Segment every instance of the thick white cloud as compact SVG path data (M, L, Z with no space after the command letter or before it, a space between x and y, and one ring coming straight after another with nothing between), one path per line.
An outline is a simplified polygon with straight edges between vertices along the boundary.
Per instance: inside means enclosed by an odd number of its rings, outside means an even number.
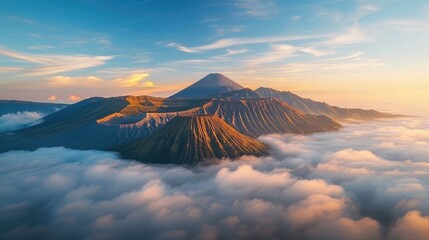
M36 112L32 112L24 111L26 112L11 113L0 115L0 133L4 132L13 131L22 128L26 126L32 125L40 123L40 119L46 115L44 113Z
M68 236L93 239L109 237L113 239L124 237L128 239L137 239L143 235L150 238L161 239L177 238L184 239L204 237L203 239L234 238L270 238L276 236L288 237L295 236L298 229L312 229L318 226L328 214L332 220L350 219L347 200L342 187L330 184L320 179L308 180L292 177L288 168L264 168L264 161L275 161L271 158L257 159L253 157L245 157L239 162L226 161L217 166L203 166L192 169L173 166L154 166L118 159L115 154L96 151L83 151L60 148L44 148L31 152L22 151L0 154L0 179L2 206L0 220L3 237L29 236L57 237Z
M219 165L199 166L192 168L141 164L133 161L122 160L114 153L98 151L83 151L60 148L42 148L33 152L21 151L0 154L0 238L35 238L54 239L67 237L77 239L145 239L276 239L406 239L410 236L425 240L429 234L428 216L429 212L429 161L425 142L429 141L429 121L422 119L397 119L350 125L338 132L309 135L279 135L265 136L260 139L272 146L272 156L259 158L246 156L237 161L222 161Z
M390 233L389 238L393 240L408 240L406 239L423 240L428 239L429 229L429 216L422 216L420 212L416 211L409 211L403 218L399 219Z

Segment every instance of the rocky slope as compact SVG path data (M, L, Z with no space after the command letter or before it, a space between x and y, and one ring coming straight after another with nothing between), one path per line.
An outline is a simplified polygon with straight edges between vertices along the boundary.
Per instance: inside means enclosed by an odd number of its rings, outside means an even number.
M234 127L240 132L249 136L256 137L263 135L277 133L295 133L308 134L318 132L331 131L338 130L342 125L325 116L317 115L305 114L298 110L291 107L285 103L275 98L263 98L261 99L252 99L232 100L214 99L199 109L198 114L212 114L218 116L229 124Z
M255 91L252 90L248 88L244 88L246 89L237 90L225 93L219 94L215 97L217 98L226 99L240 100L238 99L253 99L264 98L264 97Z
M240 133L232 127L216 116L200 116L178 116L174 118L153 134L149 138L129 143L117 150L125 157L148 163L160 163L165 164L169 163L180 164L192 164L200 162L206 159L235 158L245 155L251 155L260 156L266 154L268 147L264 144Z
M97 121L102 124L112 125L114 123L120 125L121 129L121 138L126 139L134 139L148 136L154 131L172 119L177 116L210 115L215 115L222 119L242 133L254 137L258 137L262 135L277 133L295 133L308 134L317 132L332 131L339 129L341 125L326 116L322 116L305 114L289 106L285 103L275 98L264 98L260 99L243 99L239 100L227 99L212 99L200 106L194 107L184 111L162 112L143 112L138 115L142 118L134 123L128 123L128 116L120 116L116 113Z

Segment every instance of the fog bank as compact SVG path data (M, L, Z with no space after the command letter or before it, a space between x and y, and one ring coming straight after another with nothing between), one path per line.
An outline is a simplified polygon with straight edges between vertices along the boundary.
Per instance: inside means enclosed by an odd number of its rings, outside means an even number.
M191 169L172 165L168 166L147 165L121 159L114 153L98 151L83 151L60 148L43 148L32 152L24 151L9 152L0 155L0 239L120 239L348 239L410 239L426 239L429 234L429 120L424 118L406 118L348 125L340 131L307 136L295 135L272 135L259 138L272 147L272 156L260 158L245 156L238 161L225 160L217 166L202 166Z

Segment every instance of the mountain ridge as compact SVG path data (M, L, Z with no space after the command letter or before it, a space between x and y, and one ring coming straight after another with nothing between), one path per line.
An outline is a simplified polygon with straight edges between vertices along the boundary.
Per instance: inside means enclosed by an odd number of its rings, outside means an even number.
M289 91L281 91L270 88L260 87L254 91L262 96L267 97L273 97L277 98L298 109L305 113L312 114L324 115L328 116L337 120L346 120L350 119L365 120L369 120L377 118L387 118L396 117L400 115L384 113L373 110L367 110L356 108L343 108L335 106L332 106L324 102L319 102L308 98L304 98L297 95Z

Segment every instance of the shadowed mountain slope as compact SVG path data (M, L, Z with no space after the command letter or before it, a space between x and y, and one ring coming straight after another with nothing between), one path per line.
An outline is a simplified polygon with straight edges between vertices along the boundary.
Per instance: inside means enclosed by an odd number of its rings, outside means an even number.
M216 115L240 132L251 137L257 137L264 134L281 133L302 133L307 134L317 132L338 130L342 126L328 117L305 114L289 106L280 100L272 98L237 100L217 99L169 99L145 96L136 97L131 96L103 98L91 98L80 102L45 117L44 122L38 125L16 131L6 135L0 136L0 152L25 149L32 150L41 147L61 146L79 149L97 149L104 150L136 140L146 138L176 116Z
M177 98L186 98L193 99L210 98L215 97L220 94L228 92L243 89L245 88L243 87L222 74L216 73L211 73L188 87L173 95L168 98L172 99Z
M97 123L97 119L121 110L127 106L127 101L121 97L105 98L94 97L79 102L59 111L44 117L42 123L34 126L22 129L0 136L0 152L11 150L33 150L42 147L48 147L61 146L80 149L105 149L106 143L111 144L118 140L113 137L119 132L118 127L108 126L103 126Z
M272 97L277 98L298 109L305 113L314 114L325 115L338 120L356 119L361 120L368 120L376 118L386 118L399 116L392 114L384 113L373 110L353 109L336 107L323 102L319 102L309 99L301 97L288 91L280 91L270 88L265 88L261 87L254 91L264 97Z
M141 140L127 144L118 150L124 157L135 159L142 162L149 163L159 163L166 164L170 163L179 164L194 164L206 159L235 158L245 155L252 155L259 156L267 154L268 147L264 144L256 140L242 134L216 116L198 116L177 116L145 140Z

